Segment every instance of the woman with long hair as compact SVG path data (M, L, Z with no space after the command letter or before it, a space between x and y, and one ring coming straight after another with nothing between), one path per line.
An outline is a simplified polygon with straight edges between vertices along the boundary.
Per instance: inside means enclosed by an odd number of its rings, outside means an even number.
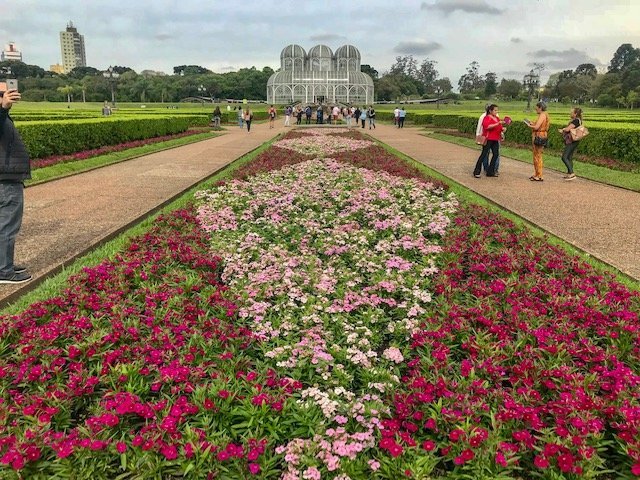
M582 118L582 108L576 107L571 110L571 119L567 126L558 130L563 136L565 139L565 147L562 156L562 160L567 168L567 174L563 178L568 181L573 180L576 178L573 167L572 157L580 141L581 140L572 140L570 130L580 127L583 123Z
M499 118L498 113L498 105L492 104L487 107L487 114L482 122L482 131L486 141L478 158L474 171L474 177L479 178L483 164L485 167L485 172L488 177L492 177L496 176L497 161L499 157L499 148L503 129L504 121ZM492 152L491 162L487 165L489 151Z

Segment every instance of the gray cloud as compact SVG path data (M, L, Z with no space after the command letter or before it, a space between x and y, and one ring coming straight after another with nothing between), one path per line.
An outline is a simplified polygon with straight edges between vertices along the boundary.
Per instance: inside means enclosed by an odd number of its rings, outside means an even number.
M516 37L512 37L510 40L511 43L517 43L515 44L523 43L523 40L520 38Z
M156 34L154 38L161 41L165 41L170 39L173 38L173 35L169 34L164 34L160 33L162 34Z
M319 34L317 35L313 35L309 37L310 40L314 42L325 42L329 43L337 41L342 41L346 39L346 37L342 35L334 34Z
M421 55L427 55L433 52L442 48L442 45L437 42L413 41L404 41L406 42L401 42L396 45L393 50L394 52L402 54Z
M545 64L548 69L572 69L583 63L591 63L597 66L600 65L604 65L598 59L588 56L586 52L573 48L565 50L551 50L543 49L527 53L527 55L534 58L536 62ZM527 66L533 66L534 62L529 62Z
M484 0L436 0L432 3L422 2L421 7L422 10L428 10L433 9L441 11L446 15L459 11L467 13L495 15L501 15L503 11L490 5Z

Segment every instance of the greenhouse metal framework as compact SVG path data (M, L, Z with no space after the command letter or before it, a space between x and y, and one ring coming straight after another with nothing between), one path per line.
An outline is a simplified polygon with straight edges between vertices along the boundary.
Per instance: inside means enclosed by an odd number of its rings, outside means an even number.
M322 45L315 46L307 53L300 45L290 44L281 51L281 69L270 77L267 84L267 102L273 104L293 104L297 103L312 104L332 104L336 103L364 105L374 103L374 87L372 78L361 70L361 56L357 48L351 45L345 45L338 48L334 54L329 47Z

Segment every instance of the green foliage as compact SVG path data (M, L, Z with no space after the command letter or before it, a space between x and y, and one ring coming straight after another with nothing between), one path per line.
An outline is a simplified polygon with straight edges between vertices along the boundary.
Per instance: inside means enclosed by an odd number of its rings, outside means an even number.
M147 116L126 118L69 120L64 122L50 121L15 122L17 127L27 147L32 158L41 158L54 155L67 154L126 142L182 132L191 126L202 126L208 124L209 119L204 116L191 115L175 116Z

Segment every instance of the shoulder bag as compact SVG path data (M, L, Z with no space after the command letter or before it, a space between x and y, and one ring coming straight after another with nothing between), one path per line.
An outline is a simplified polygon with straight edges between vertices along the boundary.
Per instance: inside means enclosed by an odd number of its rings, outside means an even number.
M578 127L569 130L571 137L574 142L582 139L588 135L589 133L588 129L581 123L582 124Z

